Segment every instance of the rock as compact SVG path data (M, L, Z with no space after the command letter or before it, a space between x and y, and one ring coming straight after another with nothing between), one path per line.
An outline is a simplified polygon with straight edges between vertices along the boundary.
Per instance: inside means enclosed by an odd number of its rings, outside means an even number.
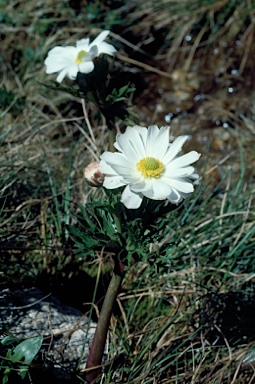
M55 370L55 375L64 380L68 380L74 373L80 360L79 370L84 369L90 345L95 331L96 323L90 322L88 317L78 310L69 306L64 305L55 297L50 294L47 295L43 292L36 288L30 288L28 289L12 291L6 289L0 292L0 321L2 325L2 333L1 338L4 338L4 331L9 331L21 341L27 338L43 335L44 338L42 347L39 353L41 354L44 366L44 370L47 369L51 371L51 375Z

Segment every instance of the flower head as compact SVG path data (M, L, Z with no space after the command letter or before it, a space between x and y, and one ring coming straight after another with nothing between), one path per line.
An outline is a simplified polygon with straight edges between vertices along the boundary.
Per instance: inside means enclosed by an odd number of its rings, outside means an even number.
M76 79L77 73L80 72L87 74L93 71L94 67L93 59L97 57L101 54L113 55L116 50L113 46L103 41L108 35L110 31L102 31L90 44L90 39L88 38L80 40L76 42L76 47L70 46L63 47L57 46L50 50L47 57L45 61L46 69L46 74L58 73L57 81L60 83L64 78L66 76L72 80Z
M104 179L104 174L101 173L99 169L99 163L95 162L92 162L85 168L84 173L84 177L87 184L94 187L100 187L103 185Z
M182 136L178 137L171 143L169 143L169 133L170 127L161 127L160 129L155 125L146 128L138 126L128 127L124 134L118 134L114 146L120 152L116 153L106 152L102 154L99 166L100 171L105 174L105 177L103 186L108 189L114 189L119 187L126 186L122 194L121 200L126 207L132 209L138 209L144 196L153 200L163 200L167 199L172 203L178 203L184 198L188 196L194 189L192 181L199 178L192 164L199 159L200 154L195 151L192 151L182 156L178 156L181 149L188 136Z

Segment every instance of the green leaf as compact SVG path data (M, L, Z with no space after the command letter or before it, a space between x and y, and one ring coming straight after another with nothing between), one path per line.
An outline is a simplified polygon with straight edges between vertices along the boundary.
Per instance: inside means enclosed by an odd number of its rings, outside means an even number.
M6 384L8 381L8 376L11 371L10 368L6 368L4 372L4 376L2 382L2 384Z
M27 373L28 369L28 367L21 366L20 365L19 370L18 374L22 377L20 378L24 379Z
M84 218L89 226L91 231L94 232L96 228L96 226L92 220L90 218L88 214L88 212L86 208L82 206L81 209L82 215L83 213Z
M129 86L129 84L126 85L120 88L118 93L120 97L121 95L122 97L123 93L124 95L127 90Z
M13 344L15 342L19 342L19 338L18 340L11 332L7 332L8 334L8 335L4 337L1 341L1 344L5 346L8 345Z
M11 360L12 358L12 350L10 349L8 349L6 354L6 358Z
M96 246L96 244L97 246L99 242L98 240L88 236L87 235L84 239L84 241L86 248L92 248Z
M41 347L43 339L43 336L37 336L39 337L35 337L27 339L23 341L16 346L13 351L12 358L13 361L21 361L23 358L25 363L31 363L34 358L39 351Z
M94 238L90 235L86 234L85 232L81 231L76 228L72 226L70 226L69 229L70 233L76 238L80 239L82 241L76 240L76 244L81 248L92 248L98 244L98 240Z

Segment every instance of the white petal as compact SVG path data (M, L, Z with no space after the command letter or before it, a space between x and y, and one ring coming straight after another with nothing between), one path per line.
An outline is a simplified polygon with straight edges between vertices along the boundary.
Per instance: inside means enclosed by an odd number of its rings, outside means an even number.
M71 55L71 57L76 57L79 51L76 47L69 46L65 47L64 47L56 46L58 47L55 47L48 52L48 55L46 60L50 58L51 59L53 59L53 56L55 60L58 58L64 58L62 57L69 59Z
M148 127L147 141L146 144L146 156L154 156L155 146L159 132L159 130L158 126L154 125Z
M191 177L191 176L195 171L194 167L190 166L189 167L177 168L173 168L171 167L172 163L170 163L169 167L167 167L164 173L163 177L173 178L186 177Z
M67 65L63 63L63 64L59 65L61 64L54 62L56 61L47 60L46 58L45 62L46 68L46 73L49 74L58 72L65 68L66 68Z
M111 165L120 165L124 167L128 167L131 166L129 161L122 153L118 153L114 152L115 153L110 152L106 151L108 152L104 152L100 157L100 159Z
M94 63L91 61L87 62L84 62L78 65L79 69L79 72L87 74L88 73L92 72L94 69Z
M168 197L167 198L170 202L175 204L179 203L182 199L182 198L181 194L177 191L176 190L172 190Z
M105 176L105 177L104 181L103 186L108 189L115 189L123 186L126 185L123 181L123 179L122 177L117 175L118 176Z
M97 44L98 54L97 53L98 57L100 54L104 54L113 55L116 51L115 47L114 46L110 44L105 42L100 42L102 43ZM93 44L92 49L94 46Z
M134 134L137 135L135 134L139 135L139 129L137 128L142 128L140 129L144 130L148 131L146 130L148 129L137 126L127 126L124 133L121 135L124 135L127 139L132 140Z
M57 56L62 56L62 55L66 53L64 52L76 50L76 48L71 46L61 47L62 46L57 46L53 48L48 52L48 57L56 55Z
M184 180L176 179L168 178L170 179L164 178L164 180L171 188L180 191L178 192L190 193L194 191L194 188L192 183Z
M56 53L57 54L63 50L63 47L57 46L51 49L50 50L47 55L47 58Z
M133 185L130 185L130 189L135 192L137 193L139 192L144 193L142 192L146 191L151 188L150 184L149 184L144 180L140 181L142 180L137 181L136 179L136 181L131 184Z
M169 133L170 127L161 127L159 131L157 126L153 126L148 128L157 127L153 129L158 133L156 137L150 136L152 137L148 137L148 140L152 140L151 141L149 145L147 143L147 148L150 147L150 153L147 152L147 155L155 157L157 159L162 159L163 157L166 153L168 149L169 145Z
M129 159L130 163L135 163L139 161L143 156L141 156L141 154L139 150L140 149L142 145L141 140L139 135L137 135L135 129L132 136L128 132L123 134L118 134L116 138L118 148L120 148L121 152Z
M129 130L135 129L139 134L140 135L144 137L146 140L148 132L148 128L142 126L136 125L132 126L127 126L126 131Z
M75 60L73 57L74 56L68 57L66 57L62 55L63 56L53 56L47 57L47 59L45 61L46 69L46 73L54 73L59 71L69 66L74 64Z
M122 153L117 153L105 152L105 153L101 155L101 161L99 167L100 171L106 175L110 175L114 174L122 176L122 177L126 184L136 182L140 179L140 174L125 157Z
M76 43L76 47L80 49L79 50L89 51L89 45L90 39L88 38L83 38L85 39L78 40Z
M194 170L194 172L188 177L193 180L197 180L199 177L199 176L196 170Z
M156 142L152 143L153 147L153 157L157 158L158 159L162 159L162 158L166 153L169 147L169 132L170 128L168 127L161 127L157 137Z
M87 62L87 61L91 61L98 56L98 50L97 46L93 46L86 55L82 57L82 61Z
M103 31L95 38L91 44L91 46L93 45L97 45L103 41L104 41L107 36L108 36L110 32L109 30L104 30L106 31Z
M188 153L175 159L171 162L170 167L176 168L183 167L184 167L197 161L200 157L202 155L195 151L192 151Z
M136 125L137 126L129 127L131 126L126 127L125 134L127 138L130 134L131 141L134 133L135 132L136 132L140 138L141 142L141 153L143 153L144 154L140 157L144 157L146 156L145 152L145 148L147 137L147 128L138 126ZM122 150L117 141L114 144L115 148L119 151L122 152ZM117 136L118 138L118 135Z
M66 68L62 70L57 77L56 81L60 83L61 83L64 78L67 74L68 70L68 68Z
M152 188L149 190L144 192L144 195L149 198L156 200L163 200L167 198L167 197L171 192L171 187L167 184L159 179L152 179L152 184L151 182Z
M127 186L129 184L131 186L135 185L139 182L139 178L134 174L135 175L123 175L123 180Z
M79 68L77 64L75 64L73 65L68 67L67 70L67 75L71 80L75 80L76 79Z
M99 164L99 171L104 174L107 175L117 175L117 174L110 165L105 162L106 161L101 160Z
M59 65L56 65L55 61L48 57L45 61L44 64L45 62L46 68L46 73L49 74L57 72L63 68L60 67L59 69Z
M140 173L134 168L129 167L125 167L115 164L111 164L112 168L115 170L117 174L122 175L125 179L126 177L130 178L130 177L136 181L140 179Z
M135 193L130 190L129 186L127 186L123 192L122 194L121 201L128 209L135 209L139 208L142 202L143 196L143 195L139 193Z
M145 146L147 135L147 130L148 129L137 126L133 126L135 127L127 127L125 133L121 135L117 135L117 145L120 149L122 152L122 142L126 141L132 143L132 147L133 147L137 155L136 161L137 161L145 157L146 157ZM125 153L123 149L123 151L128 158L132 158L132 154L131 157L129 152Z
M180 151L181 150L183 145L188 138L188 136L178 136L170 146L167 152L163 158L162 157L162 161L165 165L166 164L173 160Z
M181 197L183 198L181 199L185 199L191 196L192 194L193 193L189 193L179 192Z

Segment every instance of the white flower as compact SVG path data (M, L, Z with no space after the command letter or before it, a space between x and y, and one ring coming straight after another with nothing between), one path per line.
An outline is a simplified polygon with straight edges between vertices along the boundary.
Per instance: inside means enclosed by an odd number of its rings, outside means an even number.
M76 79L77 73L80 72L85 73L89 73L93 71L94 67L93 59L97 57L101 54L113 55L116 50L113 46L103 41L108 35L110 31L103 31L90 43L90 38L83 39L76 42L76 47L70 46L63 47L57 46L50 50L47 57L45 61L46 69L47 74L55 73L59 73L57 80L60 84L66 75L72 80Z
M169 133L170 127L161 127L160 129L155 125L146 128L138 126L128 127L124 134L118 134L114 146L121 153L117 153L106 152L102 154L99 166L100 171L105 174L105 177L103 186L108 189L114 189L119 187L126 186L122 194L121 201L128 209L138 209L144 196L150 199L157 200L163 200L167 199L172 203L178 203L184 198L188 196L194 189L192 180L199 178L194 168L190 165L199 159L200 155L195 150L181 156L177 156L188 136L181 136L176 138L173 143L169 143Z

